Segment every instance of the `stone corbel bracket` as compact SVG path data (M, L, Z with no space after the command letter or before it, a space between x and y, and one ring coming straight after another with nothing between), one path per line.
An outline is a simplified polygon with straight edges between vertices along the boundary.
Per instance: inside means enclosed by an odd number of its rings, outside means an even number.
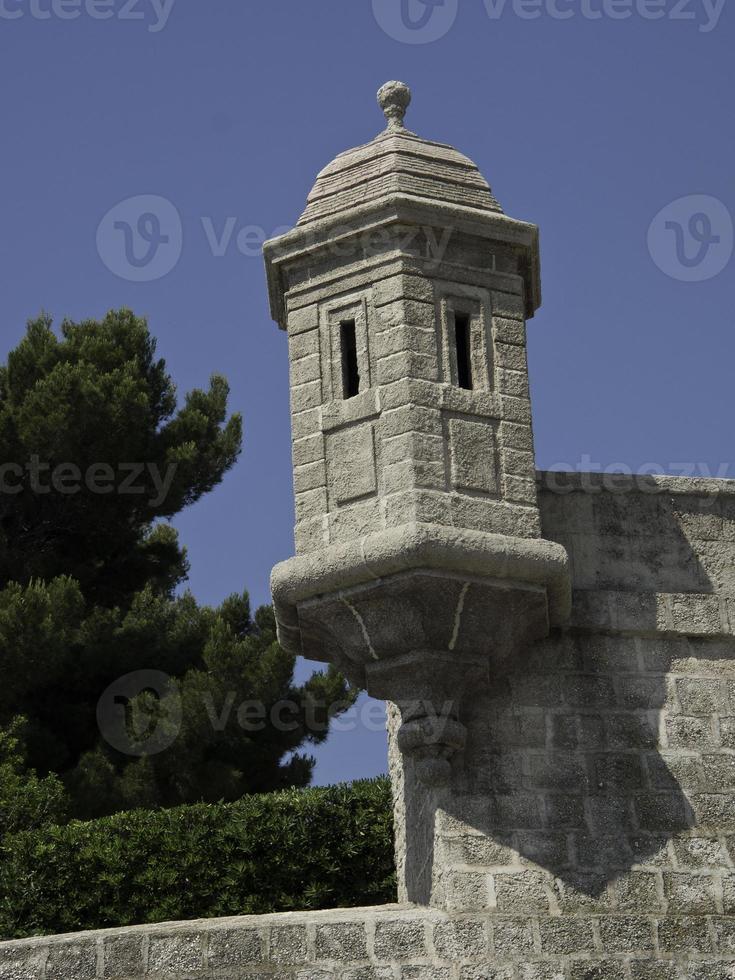
M283 648L311 659L333 663L355 684L373 696L398 703L404 723L398 740L403 750L417 759L422 778L435 785L447 781L450 757L463 746L464 730L458 716L464 691L489 678L531 643L548 635L550 628L567 623L572 605L568 556L562 545L542 539L524 538L417 523L388 529L287 560L274 568L271 583L279 640Z

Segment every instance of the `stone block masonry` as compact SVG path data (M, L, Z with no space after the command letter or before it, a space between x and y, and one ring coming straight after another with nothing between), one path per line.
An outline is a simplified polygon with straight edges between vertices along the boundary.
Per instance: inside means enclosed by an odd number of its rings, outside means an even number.
M451 147L418 137L400 124L411 94L401 83L388 83L378 97L390 124L372 143L339 156L318 177L296 229L264 246L273 315L289 339L297 556L273 569L272 589L280 642L292 652L336 664L357 687L399 705L400 751L414 756L426 785L447 783L453 756L464 747L466 731L459 704L475 677L512 659L519 649L566 621L570 604L568 557L562 546L542 538L534 464L525 321L539 306L538 229L505 215L476 166ZM435 731L430 722L443 705L447 706Z
M735 484L659 478L612 493L598 476L553 474L539 477L539 503L545 535L566 545L572 560L574 596L570 625L534 645L521 665L471 700L465 717L469 740L450 789L431 791L412 781L410 765L391 742L391 763L397 817L396 838L402 905L166 924L0 944L1 980L235 980L271 976L305 980L489 980L731 980L735 975L735 620ZM637 568L637 591L626 590L631 568Z
M0 944L0 976L5 980L251 980L273 976L290 980L730 980L735 974L735 919L720 915L671 915L624 912L602 915L586 909L565 917L513 914L466 913L458 916L435 910L392 906L334 912L293 913L149 926Z
M357 684L388 702L389 766L393 790L399 905L165 924L0 944L0 980L329 980L735 980L735 483L536 472L526 354L526 322L540 305L538 229L506 216L475 165L451 147L419 138L401 125L411 95L401 83L388 83L378 94L389 125L374 141L341 155L320 174L297 228L265 246L271 308L289 343L297 556L274 569L272 584L280 640L287 649L336 664Z

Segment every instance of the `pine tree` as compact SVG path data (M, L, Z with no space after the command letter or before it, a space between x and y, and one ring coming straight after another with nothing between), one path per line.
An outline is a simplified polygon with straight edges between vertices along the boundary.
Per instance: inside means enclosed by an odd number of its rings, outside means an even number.
M218 485L239 456L242 436L240 415L227 416L228 384L221 376L213 376L208 391L194 390L178 408L175 387L144 320L124 310L108 314L103 321L64 322L58 338L46 316L33 322L0 371L0 723L11 727L22 714L28 765L42 775L58 773L68 790L72 815L91 816L126 808L239 798L243 793L309 784L314 761L299 748L325 739L330 715L345 708L354 695L332 669L294 686L294 659L277 645L272 611L264 606L251 616L247 593L232 596L216 609L199 606L190 593L176 594L189 569L170 519ZM172 678L165 691L142 691L124 706L124 746L110 736L97 714L101 696L122 676L152 669ZM168 730L171 744L152 755L144 736L151 727Z

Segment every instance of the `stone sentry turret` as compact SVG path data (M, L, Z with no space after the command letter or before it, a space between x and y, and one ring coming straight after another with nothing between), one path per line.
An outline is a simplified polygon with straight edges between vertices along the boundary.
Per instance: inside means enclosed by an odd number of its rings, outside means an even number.
M534 472L525 352L525 321L539 305L537 229L504 216L476 168L452 148L417 138L402 127L410 92L391 82L379 93L389 127L368 145L339 156L320 176L297 229L266 246L273 314L288 333L291 365L298 556L275 568L273 589L281 642L292 650L338 664L354 682L388 702L389 763L394 798L398 905L204 920L0 943L0 976L20 980L102 978L360 977L447 980L721 980L735 976L735 481ZM573 574L574 604L570 607L566 551Z
M377 93L388 127L367 145L342 153L320 173L296 228L264 246L272 314L289 339L297 556L273 569L272 588L280 640L285 649L338 666L354 684L389 702L394 788L402 800L407 786L445 788L461 762L467 731L462 717L475 688L491 685L506 663L567 618L571 601L566 553L560 545L542 539L537 497L524 326L540 304L538 228L505 216L475 164L450 146L422 139L403 126L411 92L403 83L390 81Z

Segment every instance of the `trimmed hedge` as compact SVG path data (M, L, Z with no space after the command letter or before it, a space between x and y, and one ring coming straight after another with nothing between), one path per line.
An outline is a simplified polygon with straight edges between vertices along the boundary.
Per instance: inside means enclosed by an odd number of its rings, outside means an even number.
M249 796L234 803L181 806L168 810L126 812L88 822L72 822L6 837L0 845L0 937L11 938L182 919L388 903L396 901L390 787L386 778L345 785Z

